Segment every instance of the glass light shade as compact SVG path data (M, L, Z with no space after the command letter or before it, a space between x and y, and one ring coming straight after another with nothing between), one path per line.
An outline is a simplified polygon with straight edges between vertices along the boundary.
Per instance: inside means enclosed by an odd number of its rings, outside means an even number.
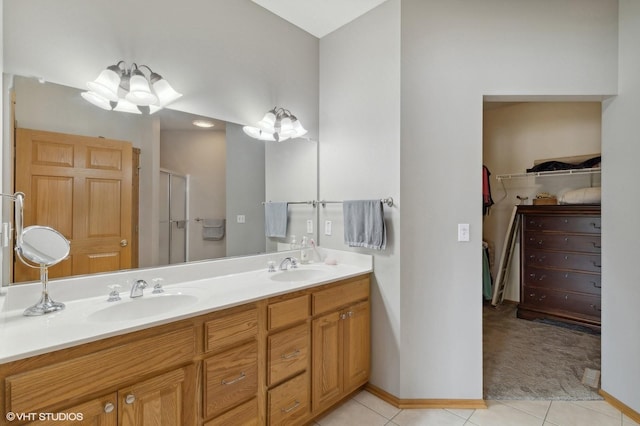
M281 120L279 133L280 135L280 140L284 140L289 138L293 136L295 132L293 126L292 121L289 117L285 117Z
M131 113L137 114L141 114L141 112L136 105L126 99L119 99L118 103L114 109L113 110L115 111Z
M307 130L303 128L299 120L295 119L292 124L293 126L294 131L294 135L291 137L296 138L302 136L307 133Z
M276 117L276 113L275 109L273 109L265 114L265 116L256 124L259 128L268 133L274 133L275 131Z
M139 70L133 71L133 73L129 81L129 92L126 96L126 99L130 102L136 105L146 106L157 103L158 99L156 95L152 93L147 80Z
M115 71L119 69L115 66L110 66L110 67L102 71L96 80L87 83L88 88L92 91L100 95L110 101L118 102L118 90L121 78L120 73Z
M82 92L81 95L87 101L96 106L106 110L112 110L112 107L110 101L102 96L92 91Z
M267 133L256 127L248 126L244 126L243 131L249 136L256 139L268 141L274 141L276 140L272 134Z
M173 89L168 82L164 79L160 79L152 84L154 91L158 98L158 104L163 107L176 100L183 95Z

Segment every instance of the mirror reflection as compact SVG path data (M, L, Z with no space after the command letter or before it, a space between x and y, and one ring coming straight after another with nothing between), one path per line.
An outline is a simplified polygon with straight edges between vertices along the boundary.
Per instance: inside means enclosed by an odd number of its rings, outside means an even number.
M25 226L38 224L53 227L71 241L71 253L65 260L50 268L50 277L57 277L268 252L287 247L292 235L315 237L318 209L308 204L290 204L287 237L266 239L264 227L264 201L301 201L317 199L317 142L297 139L278 143L260 141L247 136L240 125L182 112L164 109L152 115L136 115L98 109L81 98L81 90L26 77L5 75L5 86L12 89L15 101L10 107L11 117L5 120L5 141L15 139L16 168L5 163L5 173L9 166L16 187L5 190L25 192ZM37 280L36 273L16 264L14 269L3 267L3 283ZM214 127L195 127L195 120L205 120ZM4 142L4 158L11 158L11 146Z

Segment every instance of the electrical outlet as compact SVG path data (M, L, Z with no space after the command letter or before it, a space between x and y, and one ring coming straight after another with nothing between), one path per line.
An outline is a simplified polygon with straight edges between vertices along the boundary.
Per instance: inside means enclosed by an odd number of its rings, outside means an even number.
M306 232L309 234L313 234L313 220L310 219L306 221L306 228L307 226Z
M325 235L329 236L332 235L332 221L328 220L326 220L325 223Z
M237 223L245 223L245 215L237 215Z
M470 241L469 230L469 224L458 224L458 241L461 242L468 242Z

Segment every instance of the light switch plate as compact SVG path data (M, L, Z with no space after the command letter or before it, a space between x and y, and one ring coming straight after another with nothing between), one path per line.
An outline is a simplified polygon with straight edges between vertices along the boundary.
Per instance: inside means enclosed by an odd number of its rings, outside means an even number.
M309 234L313 234L313 220L310 219L306 221L306 232Z
M458 224L458 241L461 242L468 242L470 241L469 232L469 224Z
M332 235L332 221L328 220L326 220L325 223L325 235L329 236Z
M237 215L237 223L245 223L245 215Z

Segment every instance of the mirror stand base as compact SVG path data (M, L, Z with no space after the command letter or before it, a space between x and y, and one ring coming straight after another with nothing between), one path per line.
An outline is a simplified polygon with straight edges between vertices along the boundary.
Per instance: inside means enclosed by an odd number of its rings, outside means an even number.
M63 310L65 307L64 303L56 302L49 298L48 294L44 294L38 303L26 309L23 314L25 316L38 316L46 314Z

